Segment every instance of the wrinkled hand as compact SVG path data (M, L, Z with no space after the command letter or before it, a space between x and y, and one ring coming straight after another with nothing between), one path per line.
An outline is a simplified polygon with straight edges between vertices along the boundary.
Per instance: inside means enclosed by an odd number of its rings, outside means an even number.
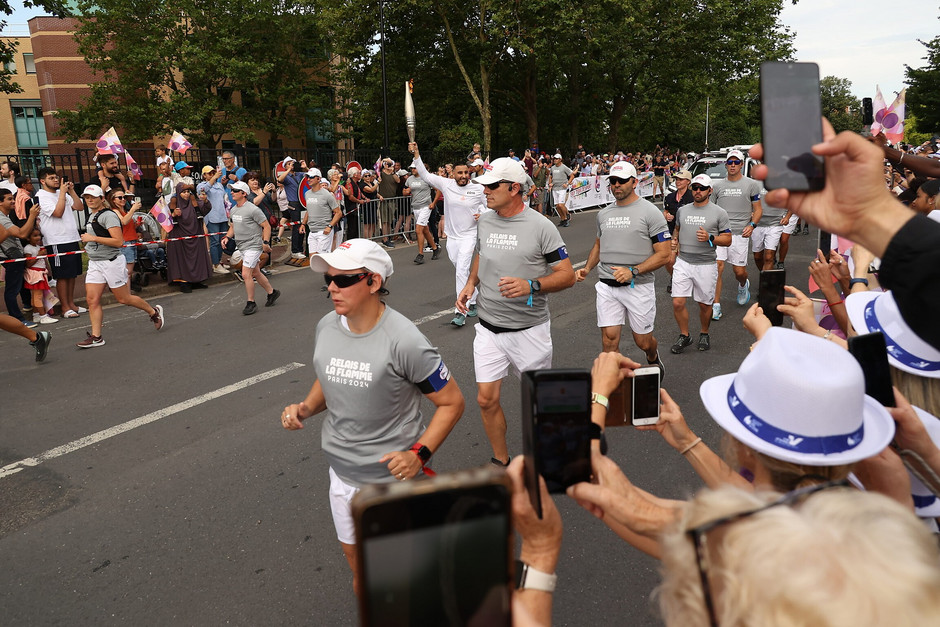
M281 420L283 428L290 430L298 430L303 428L302 420L310 416L310 411L303 402L296 404L292 404L285 407L281 415Z
M746 330L759 341L767 331L772 327L772 323L764 313L761 307L755 302L745 314L742 320L743 325Z
M832 287L833 283L833 279L829 264L823 252L817 249L817 257L810 262L808 269L810 274L821 289L825 290Z
M405 480L413 478L422 471L422 463L416 453L409 451L394 451L384 455L379 459L379 463L387 463L387 467L391 475L400 480Z
M803 292L792 286L785 286L785 290L795 296L785 298L785 303L778 306L778 310L788 316L792 319L795 327L802 332L810 332L819 326L815 318L813 303Z
M595 360L591 370L592 382L592 391L608 398L617 388L624 379L634 377L633 371L642 365L616 352L601 352Z
M828 263L831 274L840 282L847 281L850 279L848 267L842 255L837 251L834 250L830 252Z
M540 519L531 504L530 498L523 477L525 463L533 462L523 456L517 456L510 462L507 472L512 484L513 492L511 501L513 526L522 539L521 559L532 566L544 572L554 572L562 541L563 527L560 515L543 479L539 476L539 486L542 514Z
M856 269L856 274L860 276L865 276L868 274L868 270L875 257L873 253L862 245L856 243L852 245L851 253L854 266ZM846 274L849 272L846 268Z
M655 425L636 426L636 430L655 430L662 436L671 447L678 451L684 450L695 441L697 436L690 429L679 407L665 389L660 389L660 397L662 402L660 410L660 419Z
M856 464L853 471L867 490L880 493L891 498L912 509L913 505L911 490L910 476L900 457L888 447L879 453Z
M903 395L894 387L895 403L897 407L887 409L896 423L895 441L900 448L913 451L926 460L937 453L938 448L934 443L913 407Z

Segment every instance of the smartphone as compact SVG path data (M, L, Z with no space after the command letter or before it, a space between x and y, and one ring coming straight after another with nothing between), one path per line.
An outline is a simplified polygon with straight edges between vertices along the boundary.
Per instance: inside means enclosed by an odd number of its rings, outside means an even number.
M67 176L62 176L61 178L61 182L64 183L68 183L69 181L69 177Z
M480 468L440 475L430 479L364 486L351 502L358 549L360 595L359 600L361 625L368 627L482 624L495 627L509 627L511 623L510 607L512 538L510 514L511 485L505 472L486 468Z
M820 229L817 242L817 249L822 251L826 256L827 260L831 251L837 248L837 244L834 240L832 234L821 229Z
M125 196L126 206L130 206L134 204L137 198L133 195L125 193Z
M762 140L764 151L764 162L768 168L768 176L764 182L767 189L786 189L794 191L809 191L823 189L825 182L824 159L812 153L811 147L822 141L821 109L818 65L814 63L763 62L760 71L760 87L762 130Z
M848 337L848 350L859 363L863 371L865 379L865 393L887 407L894 407L895 403L890 373L886 343L883 334L878 332Z
M777 305L784 304L785 292L784 287L786 283L786 271L782 268L772 270L762 270L760 274L758 294L758 303L764 314L771 322L773 326L781 326L783 322L783 314L777 310Z
M643 367L635 370L632 380L632 404L631 425L636 426L651 425L659 422L660 410L660 369L656 367Z
M538 476L544 478L549 493L563 493L568 486L591 479L590 444L598 429L591 421L591 376L589 371L581 369L546 369L523 372L521 380L522 402L523 449L526 460L524 477L533 507L541 519L542 512Z

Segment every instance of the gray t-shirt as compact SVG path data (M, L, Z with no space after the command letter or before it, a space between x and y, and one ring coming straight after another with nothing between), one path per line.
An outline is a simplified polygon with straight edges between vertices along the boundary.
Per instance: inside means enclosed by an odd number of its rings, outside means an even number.
M761 196L762 214L760 219L757 224L762 227L780 226L780 221L787 212L786 208L780 208L771 206L765 202L763 193Z
M121 253L121 248L102 244L95 242L88 242L84 247L90 261L105 261L113 259ZM91 217L87 226L87 233L97 235L91 224L92 219L105 230L109 230L114 227L122 228L121 220L115 211L108 209L102 209ZM119 234L119 239L123 240L123 236Z
M729 220L726 211L714 203L709 201L705 206L699 207L694 204L687 204L678 209L676 217L676 226L678 230L679 252L679 258L693 265L704 265L716 262L716 249L709 241L699 242L696 234L700 225L711 235L717 236L730 231Z
M509 218L500 217L497 212L492 211L481 214L478 224L478 234L476 249L479 254L479 278L477 303L481 318L494 325L510 329L524 329L550 320L547 295L543 293L534 294L532 306L527 305L529 295L506 299L500 294L498 283L502 277L514 277L528 280L541 278L550 275L550 268L568 257L566 246L554 224L541 214L531 209L527 208L518 214Z
M411 202L411 210L418 211L430 208L432 200L432 190L429 184L418 176L410 176L406 182L406 187L410 188Z
M307 224L309 232L315 232L322 231L332 222L333 214L333 210L339 207L338 202L333 194L325 189L321 188L316 191L306 191L305 195Z
M322 425L321 446L331 467L344 482L358 487L364 484L396 481L386 466L378 461L385 453L407 450L418 441L424 430L420 402L423 394L441 390L450 377L438 351L412 322L387 305L376 326L367 333L355 335L344 323L344 318L332 312L322 318L316 327L313 366L325 398L327 413Z
M230 218L233 225L234 236L237 245L237 249L243 252L249 250L263 250L263 231L262 226L267 220L262 210L251 202L246 202L240 207L236 205L231 208Z
M550 174L552 182L552 190L554 191L564 189L572 172L572 170L563 164L557 166L553 165L550 169Z
M10 235L0 245L0 257L4 257L8 259L13 259L23 257L24 253L20 238ZM15 225L7 215L0 211L0 223L4 228L8 230Z
M599 277L603 279L614 279L613 266L624 267L638 265L653 254L653 243L668 241L671 237L666 221L661 211L652 203L639 197L637 200L625 206L618 206L615 202L597 213L597 236L600 241L600 262L597 267ZM639 274L635 279L636 284L654 283L654 273Z
M743 175L738 181L731 182L726 179L719 179L714 182L711 197L711 201L723 208L727 213L733 234L740 235L744 228L748 226L752 213L752 201L759 201L762 188L761 183Z

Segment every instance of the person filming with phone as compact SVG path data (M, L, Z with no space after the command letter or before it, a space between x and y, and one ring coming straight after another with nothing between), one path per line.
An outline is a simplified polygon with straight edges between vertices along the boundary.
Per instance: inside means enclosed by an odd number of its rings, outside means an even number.
M359 594L357 551L350 502L362 485L415 479L421 474L434 474L427 466L464 411L464 397L439 353L412 322L385 304L386 284L393 271L392 259L376 242L356 238L340 244L335 251L311 255L310 268L322 274L335 309L317 323L313 362L316 378L304 401L286 406L281 415L282 427L288 430L302 429L304 420L325 411L320 444L330 466L330 502L338 540L353 573L353 589ZM424 396L436 406L429 422L425 420L419 405Z

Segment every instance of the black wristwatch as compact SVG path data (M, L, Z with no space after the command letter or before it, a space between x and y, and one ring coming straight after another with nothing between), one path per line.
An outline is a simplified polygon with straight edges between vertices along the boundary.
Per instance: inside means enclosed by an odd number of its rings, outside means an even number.
M270 241L268 240L263 240L263 245L270 245Z
M432 453L430 449L419 442L410 447L410 451L415 453L418 457L422 463L422 465L426 464L430 460Z
M533 293L537 293L541 291L541 285L539 281L540 280L534 279L530 281L531 287L531 292Z

